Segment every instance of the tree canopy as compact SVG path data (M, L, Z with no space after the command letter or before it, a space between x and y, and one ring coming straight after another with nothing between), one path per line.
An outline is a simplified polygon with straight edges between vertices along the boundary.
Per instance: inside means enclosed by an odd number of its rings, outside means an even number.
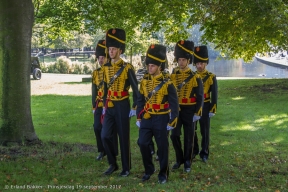
M168 45L195 35L191 27L196 25L201 27L202 40L196 44L205 44L209 42L229 57L250 60L256 52L265 52L274 49L288 50L287 39L288 0L183 0L123 0L119 1L109 0L30 0L10 0L8 1L0 1L0 77L0 96L2 103L0 107L0 145L6 144L10 142L34 141L39 139L34 130L31 114L31 102L30 98L31 42L32 27L34 18L34 27L38 27L41 38L50 39L60 38L64 39L72 36L74 32L94 34L101 30L105 36L105 31L110 28L124 28L127 35L127 49L133 46L134 52L138 52L143 47L147 47L146 44L156 41L154 35L161 37L160 43Z
M84 33L93 33L98 30L105 31L110 28L121 28L126 29L128 46L134 46L140 38L133 38L137 36L137 32L141 32L141 38L145 37L147 39L151 36L152 32L157 32L161 30L164 32L166 44L174 43L181 39L187 39L190 35L188 29L195 25L199 24L203 33L201 44L206 44L210 42L218 49L231 58L243 58L250 61L256 52L264 52L269 51L273 48L288 50L287 42L288 16L287 0L185 0L181 1L175 0L123 0L119 1L109 0L67 0L63 1L53 0L34 0L36 23L44 24L51 36L54 34L66 36L66 32L75 30Z

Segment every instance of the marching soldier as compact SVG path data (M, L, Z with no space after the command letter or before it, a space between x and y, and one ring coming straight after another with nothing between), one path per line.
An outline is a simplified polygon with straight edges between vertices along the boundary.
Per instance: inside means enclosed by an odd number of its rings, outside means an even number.
M143 77L141 81L143 81L143 79L149 80L151 79L150 75L148 71L149 71L148 65L147 65L145 70L144 73ZM154 155L155 153L155 148L153 140L151 138L151 143L149 145L150 150L152 155ZM156 152L156 161L157 159L158 161L158 156ZM137 144L139 145L139 140L138 138ZM145 59L144 62L145 64ZM144 63L143 65L145 65Z
M99 40L96 46L96 50L95 54L97 59L100 66L99 68L93 71L92 78L92 105L94 117L94 124L93 124L95 136L96 138L96 142L99 154L96 158L96 160L102 160L102 159L106 154L102 143L101 136L102 127L101 118L103 107L103 76L103 70L102 66L107 62L107 59L105 51L106 49L106 45L105 40ZM118 154L118 145L117 134L114 134L114 141L115 153Z
M155 147L153 139L151 139L151 141L149 145L150 151L151 149L151 154L154 155L156 151L156 155L155 159L156 161L160 160L158 158L158 151L159 150L155 151ZM144 60L144 64L142 65L146 65L145 73L144 74L142 80L144 79L149 80L151 80L151 75L149 73L149 66L145 64L145 58ZM160 70L164 77L165 78L170 78L169 74L168 74L164 71L166 62L167 62L167 57L165 63L162 63L161 66Z
M173 129L170 138L171 138L176 155L176 162L171 169L178 169L182 163L184 165L184 171L189 173L191 169L193 145L193 141L195 130L195 124L197 120L199 120L202 114L203 96L203 86L202 81L199 75L195 74L187 65L191 62L192 64L194 44L192 41L185 40L181 40L176 43L175 48L174 55L177 62L179 66L174 68L171 75L171 79L177 89L179 105L180 107L179 115L177 125L175 129ZM181 130L183 125L184 140L184 147L182 150L181 138L180 140Z
M201 136L202 136L201 145L200 157L202 161L206 163L208 159L209 155L210 130L210 118L216 114L218 89L216 75L206 70L206 66L209 64L208 51L207 46L199 46L194 48L194 60L193 64L195 65L197 70L196 73L201 76L203 82L204 98L204 103L203 107L202 116L200 120L199 120ZM194 157L199 153L199 149L197 133L195 133L194 144Z
M103 116L103 129L101 135L102 140L110 167L103 174L108 175L119 169L116 160L116 155L113 149L114 144L113 141L113 135L116 131L119 137L121 154L122 170L119 176L128 176L130 173L131 164L130 139L130 117L137 114L135 108L138 95L138 83L135 75L135 71L132 65L123 61L119 56L125 52L125 45L126 35L123 29L114 28L107 31L106 36L106 43L111 61L103 66L104 76L104 106L102 114ZM133 92L133 99L132 110L130 110L129 90L131 85Z
M160 71L165 79L169 79L170 78L170 74L163 69L165 69L165 65L167 65L167 57L164 59L166 59L165 63L162 63L161 66ZM149 146L150 146L151 154L154 155L156 151L156 155L155 160L157 161L159 160L158 155L158 151L159 150L155 151L154 143L152 139L151 142ZM151 76L148 71L149 71L149 67L150 66L146 65L147 70L146 68L145 72L143 76L143 79L150 80L151 80Z
M168 148L169 144L168 137L169 130L173 129L176 126L178 114L178 108L179 108L176 90L174 85L170 80L165 78L161 72L161 64L165 62L166 52L166 47L162 45L152 44L149 48L146 55L146 66L147 64L150 78L142 80L140 84L140 94L137 103L137 120L136 125L140 128L138 144L139 144L145 171L142 181L148 180L155 171L155 168L152 159L151 149L149 148L153 135L157 144L160 167L160 170L158 174L158 182L162 184L167 182L169 173L168 158L169 151Z

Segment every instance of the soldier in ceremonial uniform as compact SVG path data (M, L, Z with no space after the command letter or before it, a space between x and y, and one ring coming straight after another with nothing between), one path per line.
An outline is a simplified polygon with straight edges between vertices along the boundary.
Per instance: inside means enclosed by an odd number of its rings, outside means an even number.
M96 160L102 160L102 159L106 154L102 143L101 136L102 127L101 118L102 113L103 109L103 98L102 98L104 94L103 91L103 70L102 66L107 62L106 45L105 40L99 40L96 46L96 50L95 54L97 59L100 66L99 68L93 71L92 76L92 105L94 117L94 124L93 124L95 136L96 138L96 142L99 154L96 158ZM117 135L115 132L114 137L114 141L115 153L118 154L118 144Z
M196 73L200 75L203 83L204 97L204 102L201 119L199 120L201 136L202 136L201 144L200 157L202 161L206 163L208 159L209 155L210 130L210 118L216 114L218 89L216 75L206 70L206 66L209 64L208 51L207 46L198 46L194 48L194 60L193 64L195 65L197 70ZM197 133L195 133L194 144L194 157L199 153L199 149Z
M138 83L135 75L135 71L132 65L123 61L119 56L125 52L125 46L126 34L123 29L114 28L108 30L106 34L106 43L111 61L103 65L104 77L104 106L102 114L103 116L103 127L101 135L102 140L107 156L109 167L103 174L108 175L119 169L116 160L116 155L114 150L113 135L116 131L119 137L121 155L122 169L120 176L124 177L129 175L131 166L130 137L130 117L136 114L136 103L138 95ZM130 110L129 90L131 85L133 92L133 99L132 110Z
M145 70L144 73L143 77L141 81L143 81L143 79L148 80L152 79L151 78L150 75L148 71L149 71L148 65L147 65ZM149 146L152 156L153 155L155 154L155 146L153 140L151 140L151 144L150 142ZM157 159L158 161L158 156L156 152L156 161ZM139 140L138 138L137 144L139 145ZM145 63L145 59L144 62ZM147 64L143 64L145 65Z
M165 65L167 65L167 57L164 59L166 59L165 63L162 63L161 66L160 71L165 79L169 79L170 78L170 74L166 72L165 72L164 68L165 70ZM159 150L155 151L154 143L152 139L151 142L149 146L151 151L151 154L154 155L156 151L156 155L155 160L158 161L159 159L158 155L158 151ZM151 75L149 73L149 67L150 66L146 65L147 70L146 68L145 72L143 76L143 79L150 80L151 80ZM144 61L145 63L145 60Z
M155 168L152 160L152 156L150 146L153 135L157 144L160 167L158 175L158 182L162 184L167 182L169 171L168 159L169 149L168 151L169 143L168 138L169 130L174 129L177 123L178 111L179 106L176 89L172 82L168 79L165 78L161 72L161 65L165 62L166 54L166 47L162 45L154 44L150 45L146 55L146 65L148 65L149 79L143 79L140 84L140 94L137 103L137 120L136 125L140 128L138 144L139 144L145 171L142 181L148 180L155 171Z
M178 120L176 128L172 130L170 138L171 138L176 155L176 162L171 169L178 169L182 163L184 165L184 171L189 173L191 169L193 145L193 140L195 132L195 124L197 120L199 120L202 114L203 98L203 86L202 81L199 75L195 74L187 65L191 62L192 64L194 45L192 41L185 40L181 40L176 43L175 48L174 55L177 62L179 66L174 68L170 77L176 88L177 88L178 98L180 108ZM181 130L183 125L184 141L184 147L182 150L181 138L180 140Z

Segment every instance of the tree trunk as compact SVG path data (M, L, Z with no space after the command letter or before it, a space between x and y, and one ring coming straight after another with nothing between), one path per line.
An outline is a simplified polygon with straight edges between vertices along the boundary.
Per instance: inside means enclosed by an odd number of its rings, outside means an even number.
M11 143L23 144L24 141L32 141L39 140L35 132L32 120L31 111L30 71L31 69L31 42L32 28L34 20L34 8L31 0L1 0L0 3L0 78L0 99L1 103L0 108L0 145L8 145Z

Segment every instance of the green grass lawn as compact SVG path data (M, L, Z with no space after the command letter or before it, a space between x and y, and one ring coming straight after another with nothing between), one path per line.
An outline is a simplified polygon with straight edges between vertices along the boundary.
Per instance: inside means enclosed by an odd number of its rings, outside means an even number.
M288 79L246 79L244 80L218 80L219 97L217 114L211 120L211 135L210 156L207 164L202 163L198 155L192 166L192 172L188 174L182 172L183 165L179 170L170 173L168 182L163 185L157 184L157 171L148 182L140 182L144 169L139 148L136 142L138 137L138 129L135 124L135 116L131 120L131 143L132 165L131 173L126 179L118 176L121 170L120 155L118 159L120 170L107 177L102 174L108 167L106 156L102 161L95 161L96 154L96 145L93 127L93 117L91 109L91 96L58 96L52 95L32 96L32 114L36 133L43 143L37 145L20 147L0 148L0 191L18 191L10 187L20 187L34 191L82 191L168 191L213 191L217 192L246 191L271 191L276 192L288 191L288 153L287 149L288 143ZM170 153L169 160L171 168L175 162L175 155L174 150L170 141ZM155 161L156 169L159 170L159 163ZM5 186L10 189L5 190Z

